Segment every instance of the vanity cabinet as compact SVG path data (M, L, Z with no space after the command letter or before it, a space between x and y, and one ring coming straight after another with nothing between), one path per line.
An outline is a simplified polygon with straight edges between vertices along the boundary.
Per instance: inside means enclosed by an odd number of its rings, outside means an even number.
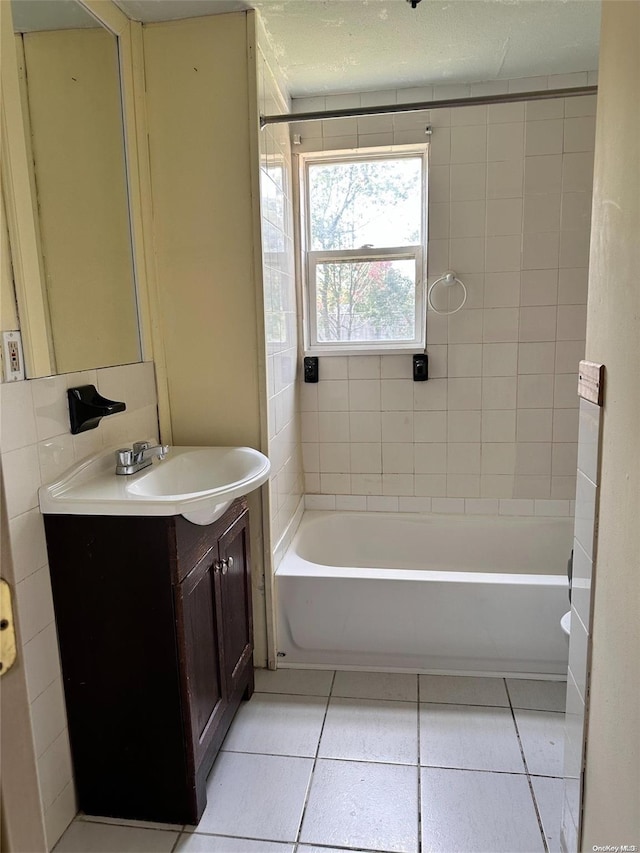
M79 808L88 814L176 823L197 823L206 805L206 778L242 698L249 699L253 691L251 586L248 511L244 499L236 500L221 518L209 526L194 525L182 517L139 517L46 515L45 524Z

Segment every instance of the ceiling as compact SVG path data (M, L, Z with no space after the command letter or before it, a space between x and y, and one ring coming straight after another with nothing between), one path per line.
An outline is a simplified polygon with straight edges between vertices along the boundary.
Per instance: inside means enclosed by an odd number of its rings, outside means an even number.
M414 10L406 0L115 0L128 17L148 23L258 8L292 97L421 86L431 84L475 82L593 70L597 69L600 14L600 0L422 0ZM41 3L50 7L70 4L71 0L23 0L14 5Z

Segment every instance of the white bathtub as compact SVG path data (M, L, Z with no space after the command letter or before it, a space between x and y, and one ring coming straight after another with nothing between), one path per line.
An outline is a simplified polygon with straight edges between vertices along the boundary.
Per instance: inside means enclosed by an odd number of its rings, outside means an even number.
M279 666L396 670L401 671L566 676L568 648L559 623L568 606L566 564L571 549L573 520L569 518L519 518L306 511L291 546L276 572Z

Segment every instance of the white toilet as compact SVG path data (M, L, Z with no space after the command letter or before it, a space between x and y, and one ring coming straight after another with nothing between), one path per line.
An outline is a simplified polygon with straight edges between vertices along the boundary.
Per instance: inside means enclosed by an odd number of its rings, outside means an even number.
M560 622L561 628L567 638L567 642L570 635L571 611L567 611L562 617Z

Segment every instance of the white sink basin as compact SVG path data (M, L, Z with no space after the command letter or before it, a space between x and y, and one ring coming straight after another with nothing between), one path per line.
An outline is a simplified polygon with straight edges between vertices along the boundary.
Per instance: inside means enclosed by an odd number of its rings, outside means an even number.
M260 452L248 447L172 447L164 461L154 460L153 465L133 475L115 475L115 446L90 457L60 477L56 482L40 488L39 497L41 512L51 514L157 516L182 515L196 524L208 524L220 517L233 500L256 489L267 480L270 468L269 460Z

